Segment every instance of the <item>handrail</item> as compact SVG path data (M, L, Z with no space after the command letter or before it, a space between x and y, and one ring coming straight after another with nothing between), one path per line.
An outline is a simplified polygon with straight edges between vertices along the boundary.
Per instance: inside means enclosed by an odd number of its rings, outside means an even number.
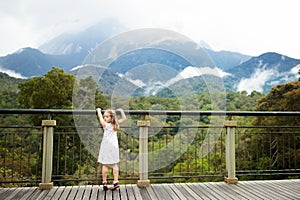
M217 116L300 116L300 111L172 111L150 110L125 110L123 111L127 114L134 115L197 115L212 116L210 115ZM96 114L96 110L72 110L52 109L0 109L0 114L68 114L85 115L89 115Z

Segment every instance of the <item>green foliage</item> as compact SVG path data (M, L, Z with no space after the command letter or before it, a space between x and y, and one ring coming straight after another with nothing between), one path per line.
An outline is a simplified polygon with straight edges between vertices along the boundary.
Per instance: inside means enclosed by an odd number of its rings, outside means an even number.
M295 128L287 127L291 125L296 127L300 125L300 118L291 116L289 117L285 116L281 117L268 117L257 117L252 123L253 125L266 126L266 128L262 128L257 130L260 134L256 134L256 136L244 135L241 146L246 149L244 153L246 155L253 156L246 159L250 161L256 160L257 165L253 165L252 168L261 170L284 169L286 168L285 163L289 163L289 166L299 166L300 152L299 136L295 132ZM300 111L300 81L283 84L273 87L269 94L260 98L257 103L255 109L262 111ZM278 128L278 126L288 126L283 130ZM253 146L252 143L259 144L259 146ZM247 143L246 141L252 141Z
M42 77L37 77L27 80L15 80L0 74L1 81L4 85L1 89L1 108L29 108L70 109L74 108L87 109L95 109L95 107L107 108L110 104L106 101L111 97L104 96L99 90L104 86L98 86L96 82L90 77L82 79L78 83L74 76L66 73L61 69L55 67ZM136 97L129 99L129 110L212 110L219 108L226 107L226 110L235 111L269 110L274 111L300 111L300 81L276 86L266 96L255 91L248 95L246 91L238 92L230 91L225 94L215 94L221 97L225 96L225 107L222 102L217 105L213 105L212 99L211 94L205 89L196 94L185 95L185 88L176 88L183 94L180 98L175 96L172 90L166 90L160 96ZM201 175L222 174L225 167L225 156L220 152L224 152L225 144L224 138L218 141L212 154L202 157L195 154L199 149L201 145L206 146L210 145L203 143L203 132L194 132L182 135L180 139L175 139L178 128L172 126L185 125L209 124L210 120L208 116L192 117L168 116L165 120L157 116L148 116L151 120L151 128L160 125L171 128L160 129L159 133L150 135L148 146L150 153L166 147L162 152L162 157L171 152L175 155L180 154L181 149L170 149L167 145L172 143L176 146L186 147L184 141L193 134L197 135L193 141L179 159L167 166L155 172L161 175L186 175L185 172L195 176ZM295 158L290 165L299 166L299 137L292 134L273 134L276 129L260 128L261 134L251 134L247 130L239 135L239 147L237 151L237 155L243 155L240 159L243 163L238 163L239 169L262 170L269 170L269 165L274 169L284 169L285 166L281 165L277 160L283 160L286 164L289 158ZM34 130L27 134L10 134L11 129L0 132L1 160L6 156L6 164L5 173L9 176L20 176L21 172L26 175L36 177L40 176L39 166L41 154L40 148L41 142L41 135L35 134L41 130ZM63 174L67 177L79 177L85 174L97 174L96 161L84 147L75 131L75 128L55 129L54 144L54 162L53 166L54 176ZM120 149L124 152L131 152L126 158L136 164L139 149L138 136L138 129L135 127L122 130L118 133ZM293 117L286 117L278 118L270 117L258 118L254 121L250 118L239 117L238 120L240 124L255 125L299 125L300 119ZM13 115L11 116L1 116L0 121L1 125L24 124L40 125L42 119L47 119L48 115L31 118L34 123L30 123L28 119ZM72 116L53 116L59 126L74 126ZM14 162L12 158L18 160L22 170L14 171L13 166ZM114 101L114 105L124 105L122 97L117 97ZM191 181L195 179L185 178L181 181ZM0 166L0 174L4 172L4 168ZM158 160L148 165L157 165ZM162 160L161 165L167 162L169 160ZM90 132L86 134L93 139ZM133 115L132 120L138 120ZM261 146L253 146L253 143ZM201 80L200 85L205 83ZM131 175L125 173L126 177ZM88 116L86 120L91 120ZM287 128L288 131L294 131ZM14 141L11 145L10 141Z
M44 108L70 108L72 104L72 95L73 89L75 82L75 77L72 75L64 73L65 70L54 67L48 73L41 77L35 77L26 82L20 83L19 87L20 89L19 100L20 104L29 109Z
M19 108L20 106L17 100L18 94L19 93L18 84L24 81L23 79L19 79L13 78L4 73L0 72L0 86L1 84L0 91L0 97L1 95L0 102L0 108Z

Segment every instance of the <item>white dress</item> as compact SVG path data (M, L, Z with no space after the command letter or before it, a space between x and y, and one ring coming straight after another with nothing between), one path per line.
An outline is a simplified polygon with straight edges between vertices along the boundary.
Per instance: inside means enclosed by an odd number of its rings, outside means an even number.
M98 162L102 163L103 164L114 164L119 163L120 159L119 158L119 148L117 135L117 131L114 131L111 123L106 123L105 121L105 126L104 133L100 148L98 158Z

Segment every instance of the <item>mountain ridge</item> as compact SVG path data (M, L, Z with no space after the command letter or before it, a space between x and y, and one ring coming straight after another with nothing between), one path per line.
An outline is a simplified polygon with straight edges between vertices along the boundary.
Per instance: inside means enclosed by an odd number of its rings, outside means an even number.
M170 76L155 76L164 68L170 68L170 72L173 70L179 75L188 67L199 67L206 68L210 71L217 70L226 75L223 78L226 89L231 90L251 90L250 84L258 86L251 88L264 92L268 92L273 85L293 80L300 65L300 60L296 59L274 52L267 52L255 57L225 50L219 51L214 51L210 49L208 43L203 49L207 55L213 62L215 66L193 66L184 58L179 55L163 50L164 48L159 49L159 43L153 48L136 49L118 57L107 66L109 72L106 77L112 76L111 79L116 80L116 78L121 76L142 89L147 90L147 86L160 88L162 84L174 79L176 74L171 73ZM100 43L116 34L120 33L126 29L116 21L107 20L98 23L78 33L70 34L63 34L47 42L38 49L34 49L29 47L23 48L16 52L0 58L0 70L6 69L14 71L25 77L30 77L43 75L49 71L54 66L62 68L67 72L76 67L82 65L84 60L90 52L94 50ZM189 77L197 82L196 75ZM171 46L176 44L168 41L167 45ZM137 70L142 67L147 68L147 70ZM101 83L103 84L109 87L106 83ZM190 46L185 49L191 49ZM156 91L156 88L150 90ZM161 46L165 47L166 43ZM160 79L152 79L160 77Z

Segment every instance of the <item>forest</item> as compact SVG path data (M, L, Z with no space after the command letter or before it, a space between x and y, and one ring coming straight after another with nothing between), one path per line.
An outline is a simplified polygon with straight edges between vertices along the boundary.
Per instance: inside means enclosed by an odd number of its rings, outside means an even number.
M0 72L0 79L1 83L0 92L1 97L0 104L0 109L72 109L78 106L82 109L94 109L98 107L105 109L111 107L111 97L104 94L96 88L102 88L90 77L79 80L73 75L67 73L62 69L54 67L49 72L42 76L25 80L12 78ZM282 171L290 168L299 174L300 160L300 117L235 117L239 125L246 126L269 126L259 128L255 131L264 134L252 134L250 129L242 128L237 137L238 144L236 154L241 155L238 159L237 170L244 171L244 176L239 179L250 179L246 173L275 170ZM40 128L41 120L48 119L48 115L0 115L0 180L0 184L17 184L27 179L39 180L41 175L41 148L42 140ZM65 115L52 116L59 125L54 136L53 162L53 177L58 184L78 184L77 178L80 177L89 182L100 177L101 172L95 156L84 148L85 144L81 142L82 138L76 133L73 116ZM216 142L214 152L205 157L194 155L204 141L204 134L202 129L196 129L192 143L178 158L168 164L159 163L162 167L151 172L154 182L170 181L162 177L172 176L171 181L177 181L183 182L194 181L221 180L225 168L224 155L225 142L224 135ZM300 79L273 87L268 95L255 91L249 94L245 91L240 92L226 91L226 110L231 111L300 111ZM198 110L203 111L212 110L210 95L206 92L184 97L160 97L154 96L130 97L128 104L128 110L148 110L163 107L164 110ZM155 125L159 125L162 120L158 117L150 116L155 134L149 138L149 148L150 154L162 148L181 144L180 148L185 148L183 141L187 140L193 130L185 131L179 141L175 139L177 130L176 125L184 123L190 126L209 126L210 117L204 116L197 118L185 118L183 123L179 116L170 116L163 120L163 128L155 132ZM121 168L138 166L136 158L138 151L138 132L132 128L138 117L134 116L118 133L122 160L126 158L125 165L120 162ZM131 177L138 177L135 170L127 169L119 175L125 180ZM85 135L95 142L100 144L101 138L94 138L90 134ZM278 132L277 126L285 126L286 133ZM99 127L93 127L92 132L99 132ZM287 177L283 174L279 173L275 178ZM152 160L149 165L154 165L158 163ZM292 178L299 177L298 175L288 175ZM121 104L122 98L115 100ZM254 178L264 178L258 174ZM174 155L178 149L173 150ZM17 128L20 124L23 128ZM149 159L158 159L154 157ZM210 176L215 174L219 176ZM167 149L164 153L168 153Z

